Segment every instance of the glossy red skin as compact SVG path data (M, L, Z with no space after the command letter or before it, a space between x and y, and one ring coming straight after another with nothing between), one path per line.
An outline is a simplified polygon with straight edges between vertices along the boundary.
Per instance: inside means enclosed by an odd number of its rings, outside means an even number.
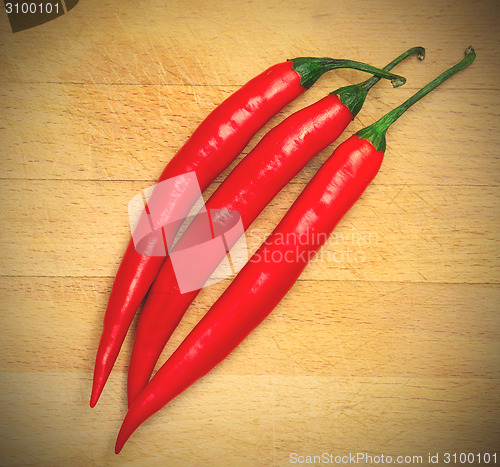
M339 146L310 182L273 232L240 272L223 294L152 379L130 407L118 435L115 451L119 452L128 438L139 425L226 358L237 345L275 308L295 282L309 261L324 243L336 225L358 199L379 171L383 158L383 153L379 151L369 142L354 135ZM274 256L297 260L291 261L264 261ZM311 242L293 241L305 237L315 240Z
M348 107L341 103L337 95L331 94L319 101L293 114L269 132L229 175L206 203L206 209L211 210L229 209L239 213L245 230L276 195L309 161L313 157L338 138L352 120L353 116ZM171 260L167 259L155 280L146 300L140 316L129 367L128 386L127 385L129 406L148 382L157 361L165 345L187 309L200 290L180 294ZM219 211L215 211L213 224L224 226L224 222L231 222ZM195 220L185 234L198 227ZM216 265L224 258L215 258Z
M304 92L305 88L300 85L301 76L291 68L294 64L290 61L275 65L254 78L219 105L200 125L190 138L164 169L158 181L195 171L202 191L238 156L253 136L267 121L287 104ZM95 405L108 378L137 309L152 283L166 257L145 256L137 253L131 238L114 281L104 318L103 327L95 364L92 394L90 402L91 408ZM167 224L173 201L169 200L161 219ZM175 200L182 203L184 199L182 189ZM186 206L186 216L192 206Z

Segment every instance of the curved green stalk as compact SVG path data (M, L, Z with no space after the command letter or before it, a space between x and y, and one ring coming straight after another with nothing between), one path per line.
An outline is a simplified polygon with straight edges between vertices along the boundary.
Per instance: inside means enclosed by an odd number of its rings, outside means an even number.
M406 78L379 69L370 65L360 62L343 59L320 58L308 57L299 57L294 59L288 60L293 62L292 69L301 75L302 78L300 84L306 88L308 88L314 84L321 75L330 70L341 68L349 68L367 72L378 77L391 80L393 87L398 87L406 83Z
M459 63L445 71L429 83L403 103L385 115L375 123L361 130L357 133L359 137L370 141L378 151L384 152L386 148L386 133L389 127L405 112L414 104L456 73L467 67L475 60L476 56L474 49L470 45L465 52L465 58Z
M354 119L362 107L369 91L381 78L377 76L374 76L361 83L340 88L332 92L332 94L337 94L341 102L349 108ZM413 47L396 58L383 68L384 72L390 70L407 58L415 54L418 54L418 58L422 61L425 57L425 49L422 47Z
M409 49L404 53L399 56L392 61L383 68L384 71L388 71L392 69L407 58L417 53L419 60L424 60L425 56L425 48L417 46ZM378 76L373 76L359 85L368 92L381 78Z

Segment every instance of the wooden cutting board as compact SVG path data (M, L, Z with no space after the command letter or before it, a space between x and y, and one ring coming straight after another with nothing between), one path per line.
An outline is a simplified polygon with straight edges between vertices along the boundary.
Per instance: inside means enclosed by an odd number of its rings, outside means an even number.
M81 2L70 12L43 25L13 34L5 14L0 15L0 168L1 172L0 289L0 465L287 465L303 456L344 455L423 456L420 465L430 465L428 456L438 454L441 465L447 453L494 453L499 447L500 360L499 177L499 23L496 2L310 1L127 1ZM274 63L298 56L329 56L359 60L382 66L411 46L426 46L426 61L410 59L396 69L409 79L404 87L395 90L385 81L373 89L362 111L341 140L377 119L446 68L460 60L469 43L477 49L477 62L410 110L389 132L386 159L379 175L277 309L226 361L145 423L117 457L113 452L114 440L126 411L126 373L135 323L96 409L88 408L94 359L108 295L129 235L127 201L155 182L161 171L206 115L242 84ZM323 151L282 191L248 230L249 250L255 251L335 146ZM314 87L272 119L243 152L242 158L273 125L337 88L366 78L351 69L327 73ZM229 284L230 279L203 289L166 348L162 363ZM208 189L207 196L221 183L235 163ZM363 457L358 464L374 465L377 459Z

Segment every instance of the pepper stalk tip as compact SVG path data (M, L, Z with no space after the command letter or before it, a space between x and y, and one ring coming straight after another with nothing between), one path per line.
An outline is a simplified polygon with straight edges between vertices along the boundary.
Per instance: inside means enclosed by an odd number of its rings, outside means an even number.
M474 48L473 49L472 45L469 45L466 50L465 52L465 56L470 56L468 55L474 54L474 58L475 60L475 56L476 56Z
M392 83L393 88L396 88L401 86L405 84L406 82L406 78L402 77L400 78L396 78L398 79L391 80L391 85Z

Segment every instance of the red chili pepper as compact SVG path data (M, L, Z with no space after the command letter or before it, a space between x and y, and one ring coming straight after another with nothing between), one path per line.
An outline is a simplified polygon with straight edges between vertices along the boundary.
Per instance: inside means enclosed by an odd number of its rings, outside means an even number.
M205 205L206 210L212 214L212 222L223 231L229 230L234 219L227 211L237 212L240 216L245 230L276 195L306 164L315 155L337 139L361 108L370 89L381 78L373 77L362 83L339 89L316 103L293 114L268 133L228 176ZM129 367L128 384L128 400L129 406L148 382L155 365L164 347L190 304L198 294L200 289L181 294L171 259L167 258L153 284L140 315ZM404 52L383 69L387 71L415 53L423 60L425 50L419 46ZM207 271L209 276L226 255L214 249L212 258L207 260L213 268ZM204 218L197 223L198 218L190 225L183 238L187 237L204 222ZM232 244L226 247L231 250Z
M158 182L194 171L202 191L237 157L257 131L278 111L305 91L325 72L337 68L353 68L392 80L394 87L405 83L405 78L375 68L359 62L322 58L301 57L275 65L253 79L218 106L200 125L190 138L165 168ZM94 407L108 378L138 306L146 294L164 261L165 256L146 256L138 253L131 239L124 255L113 284L104 318L103 328L95 363L93 386L90 405ZM172 212L182 203L187 215L192 205L188 206L183 195L185 187L180 186L172 195L165 207L161 217L166 225ZM153 251L156 243L165 241L161 235L151 237L149 248ZM168 246L176 232L168 232L173 237L165 239Z
M361 195L376 175L381 165L385 150L385 134L389 126L417 101L454 74L472 63L476 57L474 51L470 46L466 52L466 58L442 74L400 106L390 112L377 122L357 133L339 146L306 187L277 227L209 311L162 367L130 407L117 438L115 451L119 453L128 438L140 424L227 357L230 353L278 304L297 279L309 261L319 250L340 220Z

